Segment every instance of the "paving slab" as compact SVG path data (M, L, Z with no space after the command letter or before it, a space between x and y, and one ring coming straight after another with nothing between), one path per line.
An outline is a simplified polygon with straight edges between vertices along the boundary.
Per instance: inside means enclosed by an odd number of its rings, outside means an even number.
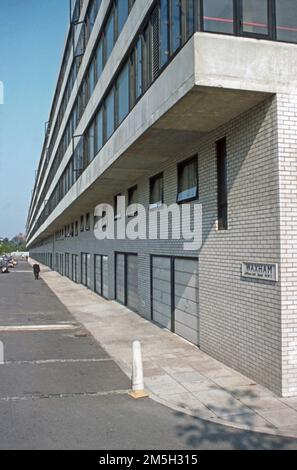
M154 400L171 408L193 416L204 418L210 421L242 429L288 436L297 437L297 399L281 399L269 390L207 355L188 342L113 301L108 301L87 289L42 266L42 279L70 312L94 337L125 373L130 378L132 371L132 344L135 339L140 340L142 344L145 378L145 386Z

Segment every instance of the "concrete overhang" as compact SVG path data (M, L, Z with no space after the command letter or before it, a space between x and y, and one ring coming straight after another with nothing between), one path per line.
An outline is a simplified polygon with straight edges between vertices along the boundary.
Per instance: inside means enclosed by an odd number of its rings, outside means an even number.
M140 178L158 171L160 165L174 156L184 158L191 154L201 136L215 129L240 115L276 93L288 93L297 91L297 49L295 45L245 38L204 33L196 33L170 63L133 109L121 125L46 221L29 241L29 245L45 238L66 224L70 223L99 203L105 201L134 183Z

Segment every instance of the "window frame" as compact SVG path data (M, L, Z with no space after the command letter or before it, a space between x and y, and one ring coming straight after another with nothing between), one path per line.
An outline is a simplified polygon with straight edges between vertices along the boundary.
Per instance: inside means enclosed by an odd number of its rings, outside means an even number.
M116 193L118 194L114 195L114 220L117 220L121 218L121 213L118 213L118 202L117 198L123 195L121 194L123 193Z
M239 21L239 11L238 4L237 0L233 0L233 32L225 32L210 30L205 28L204 25L204 4L205 0L201 0L199 7L198 5L199 14L198 12L199 19L198 19L200 26L200 30L211 34L221 34L230 36L237 35L238 35Z
M159 172L159 173L149 178L149 209L156 209L161 207L164 203L164 172ZM154 202L152 202L152 194L153 186L156 182L156 181L160 179L162 179L162 189L161 200Z
M267 34L264 34L244 31L243 26L243 4L244 0L239 0L238 3L234 0L235 8L235 20L237 20L237 31L234 32L235 35L239 35L241 37L248 37L262 39L271 40L275 39L275 1L267 0Z
M87 213L85 217L85 231L90 231L91 229L91 217L90 213Z
M196 154L182 161L177 164L177 196L176 201L178 204L182 204L188 202L194 201L199 199L199 177L198 158L198 154ZM190 188L184 191L180 191L179 189L180 185L180 180L182 172L187 165L191 164L195 162L196 170L196 178L195 176L196 184L196 190L195 195L189 195L189 194L182 197L180 197L183 193L188 192L195 187L191 188Z
M85 230L85 216L83 215L81 215L80 220L80 232L84 232Z
M138 204L136 203L132 203L131 200L131 195L135 192L137 193L137 197L138 195L138 185L136 184L128 189L128 208L133 204ZM137 209L136 211L132 212L132 211L127 214L129 218L136 216L138 213ZM138 200L138 196L137 198Z
M227 138L223 137L215 142L216 150L217 177L217 230L220 232L224 232L229 229L228 206L228 170L227 147ZM224 160L223 165L220 163L223 158ZM226 197L222 197L222 193L226 193L223 195ZM222 182L222 178L224 178L223 185ZM224 150L222 152L222 145ZM223 216L225 213L225 219ZM221 172L224 171L224 174Z

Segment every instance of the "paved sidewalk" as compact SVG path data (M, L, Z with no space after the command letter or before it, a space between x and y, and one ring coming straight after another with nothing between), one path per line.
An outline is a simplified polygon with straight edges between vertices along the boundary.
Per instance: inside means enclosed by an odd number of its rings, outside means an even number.
M136 338L142 342L143 359L146 390L150 393L151 398L169 407L209 421L248 430L273 434L297 437L297 398L283 399L279 398L270 391L212 358L181 338L157 326L115 302L105 300L89 290L42 266L42 278L77 320L83 324L129 377L131 377L132 361L132 343Z

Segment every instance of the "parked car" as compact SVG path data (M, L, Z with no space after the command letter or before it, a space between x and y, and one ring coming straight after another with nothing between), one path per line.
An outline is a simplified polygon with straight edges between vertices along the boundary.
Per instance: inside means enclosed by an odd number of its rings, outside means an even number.
M5 257L1 257L0 260L0 273L7 273L9 272L9 268L7 260L6 261Z

